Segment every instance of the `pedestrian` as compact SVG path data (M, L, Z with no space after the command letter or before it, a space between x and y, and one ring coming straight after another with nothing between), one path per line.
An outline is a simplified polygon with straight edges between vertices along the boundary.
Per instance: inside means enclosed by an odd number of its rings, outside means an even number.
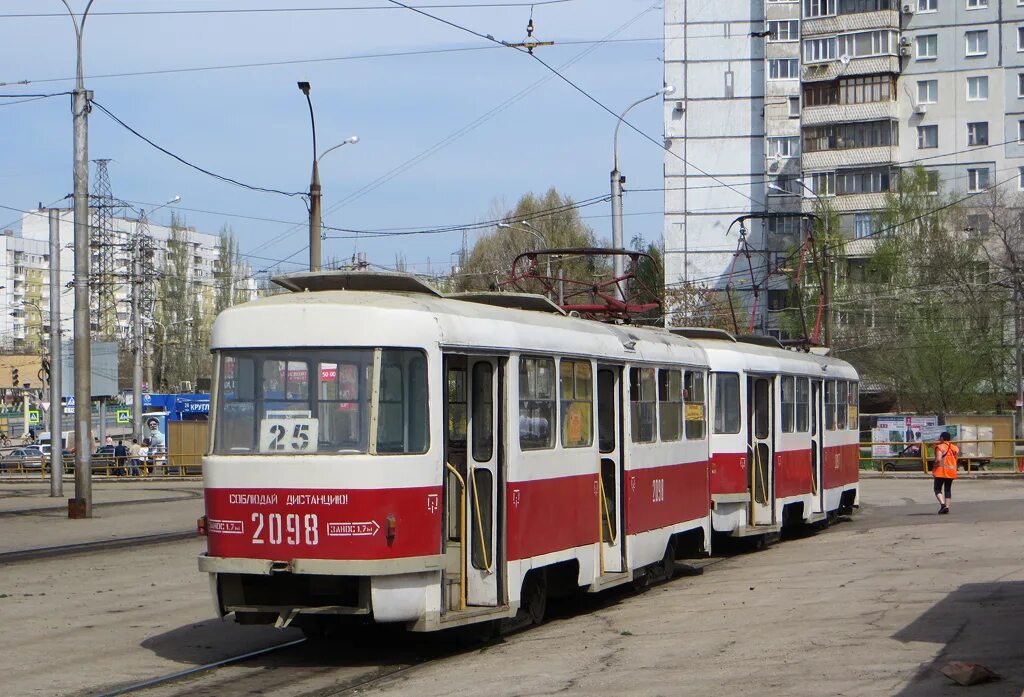
M129 470L131 475L136 477L140 476L141 470L141 446L140 446L137 438L133 438L131 445L128 449L129 465Z
M148 439L144 439L141 447L139 456L142 467L142 476L147 476L149 472L148 463L150 440Z
M945 431L941 433L939 442L935 447L935 457L932 470L934 481L934 492L937 500L940 505L939 514L948 514L950 511L952 482L957 478L957 465L960 448L952 442L949 432Z
M117 472L119 476L126 476L130 474L128 467L128 454L129 450L122 439L118 439L114 452L115 460L117 464Z

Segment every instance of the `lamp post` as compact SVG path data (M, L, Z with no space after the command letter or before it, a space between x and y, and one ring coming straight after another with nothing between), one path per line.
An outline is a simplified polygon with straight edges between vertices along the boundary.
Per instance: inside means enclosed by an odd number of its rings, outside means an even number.
M67 0L61 0L72 19L76 36L76 83L72 95L73 129L74 271L74 393L76 401L75 424L75 498L69 501L68 518L92 518L91 468L91 360L89 268L90 254L88 219L88 127L87 118L91 93L85 90L83 66L83 36L86 20L94 0L88 1L79 21L76 17Z
M613 139L613 168L610 174L611 192L612 226L612 246L617 250L624 249L622 222L622 186L625 180L618 168L618 135L619 129L627 114L635 107L644 102L662 95L668 95L674 93L674 86L667 85L652 94L637 100L629 106L618 116ZM616 279L615 293L619 300L623 300L624 294L617 280L624 274L624 260L621 254L616 254L613 258L613 275Z
M311 86L309 82L300 81L296 84L300 90L306 97L310 115L312 136L312 151L313 155L311 181L309 192L310 203L309 210L309 271L317 271L321 270L321 231L322 227L321 212L321 189L318 170L318 161L329 153L347 144L356 144L359 140L358 136L352 136L348 138L318 155L314 112L310 96Z
M147 214L143 209L139 209L139 225L133 241L132 296L132 331L133 375L133 431L134 437L141 440L142 434L142 393L144 344L141 305L142 299L142 235ZM177 195L165 203L149 211L149 216L167 206L177 203L181 200L181 196Z
M145 323L161 326L161 345L159 369L160 382L165 381L165 366L166 340L167 328L175 325L189 323L195 320L192 316L166 323L164 323L152 317L144 317L140 319ZM138 419L141 421L141 414ZM151 391L153 387L151 384Z

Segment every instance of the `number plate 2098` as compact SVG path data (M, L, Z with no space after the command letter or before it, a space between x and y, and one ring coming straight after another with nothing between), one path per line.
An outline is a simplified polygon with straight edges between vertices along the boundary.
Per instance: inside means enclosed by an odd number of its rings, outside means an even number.
M273 418L261 419L260 434L260 452L267 453L315 453L317 449L318 435L318 419L312 418L289 418L285 419Z

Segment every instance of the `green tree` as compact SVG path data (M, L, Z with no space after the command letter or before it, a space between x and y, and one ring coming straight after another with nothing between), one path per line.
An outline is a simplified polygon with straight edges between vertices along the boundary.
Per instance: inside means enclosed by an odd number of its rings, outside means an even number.
M927 173L919 167L902 172L896 190L887 195L886 204L877 217L878 236L872 252L862 259L847 259L834 294L834 308L837 319L834 352L857 366L866 377L882 382L893 392L901 409L943 414L992 408L1001 388L1003 367L1007 359L1003 337L1006 329L1006 290L992 282L983 256L983 237L970 231L966 222L970 212L953 198L931 193Z
M658 303L658 307L635 316L634 321L639 324L664 325L664 313L666 308L665 297L664 255L663 244L652 242L648 244L640 234L632 239L632 249L644 252L650 257L641 257L633 276L627 284L629 299L635 304Z
M515 258L521 253L542 248L596 247L596 237L592 229L584 223L572 199L551 188L541 196L530 193L523 195L512 209L495 216L504 222L481 235L463 260L455 280L455 286L460 290L486 290L498 287L509 275ZM552 275L556 275L560 268L566 278L592 281L606 276L609 264L593 257L551 259ZM519 285L525 292L542 292L542 285L532 279ZM546 275L546 258L539 258L540 275ZM567 283L567 288L576 286Z

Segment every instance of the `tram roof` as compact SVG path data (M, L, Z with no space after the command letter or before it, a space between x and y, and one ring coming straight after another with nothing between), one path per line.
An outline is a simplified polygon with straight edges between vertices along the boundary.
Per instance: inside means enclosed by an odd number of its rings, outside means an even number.
M744 342L715 338L699 338L694 341L706 351L711 370L737 370L741 369L751 372L775 372L795 374L808 374L847 379L857 379L857 373L853 366L843 360L830 356L784 348L778 345Z
M667 361L706 365L705 354L693 339L673 335L664 329L610 324L561 315L548 311L527 310L480 302L479 298L446 296L415 290L312 290L318 283L314 280L302 291L268 296L225 310L215 321L212 336L213 349L351 346L440 346L444 348L502 352L513 351L606 357L611 360Z

